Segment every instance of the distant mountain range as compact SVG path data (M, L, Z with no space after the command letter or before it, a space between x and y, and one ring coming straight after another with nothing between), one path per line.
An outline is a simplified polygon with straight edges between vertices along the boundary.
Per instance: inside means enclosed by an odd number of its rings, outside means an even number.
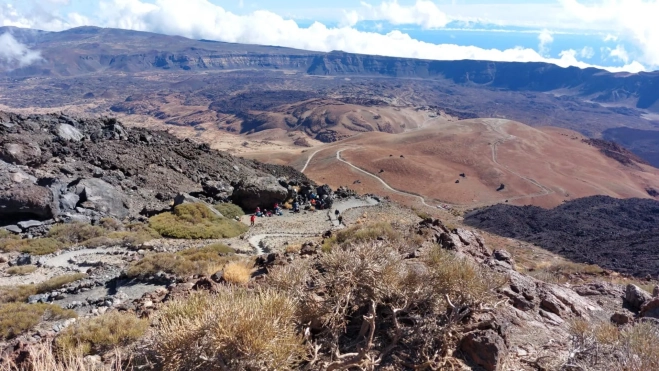
M471 60L439 61L364 55L335 51L326 53L271 46L236 44L127 30L82 27L59 32L52 32L0 26L0 34L9 32L20 42L41 53L43 61L21 68L0 72L0 104L18 108L45 107L75 109L74 113L147 115L166 124L191 125L216 120L220 128L247 134L276 127L292 130L304 129L308 135L321 135L317 139L332 137L307 128L303 118L307 116L300 107L307 107L309 99L335 99L405 107L434 107L464 118L491 117L510 119L536 126L556 126L572 129L590 137L610 139L625 146L655 166L659 166L659 71L647 73L612 73L597 69L562 68L552 64L475 61ZM163 107L169 94L180 94L185 110ZM329 130L340 121L332 119L321 125ZM277 123L270 122L271 112L280 119Z
M634 103L635 107L659 113L659 71L648 73L612 73L594 68L582 69L574 67L564 68L545 63L494 62L465 60L459 61L439 61L364 55L336 51L328 53L314 52L279 47L238 44L201 40L136 31L90 27L81 27L59 32L48 32L10 27L0 27L0 33L9 32L19 41L42 53L46 62L11 71L10 76L18 77L52 75L71 76L107 70L137 72L162 69L204 70L259 69L288 69L306 72L311 75L337 75L382 76L402 78L445 78L460 84L471 84L518 91L534 91L543 92L566 89L597 102L619 102Z

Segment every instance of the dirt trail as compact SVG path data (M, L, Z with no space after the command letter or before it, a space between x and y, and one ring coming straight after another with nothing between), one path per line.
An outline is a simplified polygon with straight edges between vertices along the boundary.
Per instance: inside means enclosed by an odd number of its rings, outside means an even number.
M257 256L270 251L266 242L273 240L277 243L296 243L306 238L319 236L324 232L330 229L340 229L344 227L339 224L335 216L335 211L338 210L342 213L349 209L370 207L379 204L378 200L369 197L362 199L356 198L352 198L335 202L333 207L329 210L311 211L304 211L297 214L286 210L283 216L263 217L257 219L256 225L252 227L246 238L250 246Z
M388 190L395 193L416 198L422 202L422 204L428 207L434 207L426 203L425 198L417 194L409 192L396 189L392 187L379 177L378 176L360 168L347 161L342 159L340 155L342 151L346 150L348 148L343 148L345 149L338 150L336 154L336 159L341 162L342 162L355 169L367 175L376 179Z
M502 136L503 138L494 142L492 146L492 158L493 162L510 172L512 174L528 182L541 189L542 191L537 193L507 198L505 199L510 201L528 198L545 196L554 193L553 190L541 184L533 179L527 177L513 170L506 165L499 162L497 155L497 148L499 145L515 139L515 136L506 133L501 130L501 126L509 120L501 119L483 119L483 125Z

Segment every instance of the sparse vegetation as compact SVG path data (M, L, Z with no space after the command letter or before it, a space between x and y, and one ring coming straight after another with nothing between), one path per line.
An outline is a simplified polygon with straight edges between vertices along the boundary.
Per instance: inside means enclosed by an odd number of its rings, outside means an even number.
M36 271L37 267L32 265L26 265L22 266L17 266L11 267L6 270L6 273L12 275L26 275Z
M84 355L103 352L122 346L126 346L142 337L148 327L148 320L138 318L134 315L129 313L122 313L114 311L97 317L81 320L64 330L56 339L56 345L60 354L74 354L79 352Z
M297 331L295 317L296 308L294 301L285 294L271 290L261 290L251 291L241 288L225 288L215 295L202 292L193 294L189 298L168 303L159 314L153 341L153 348L163 369L179 371L197 369L214 369L222 365L222 369L228 370L265 369L269 370L294 369L306 355L302 337Z
M332 249L314 260L300 259L288 265L275 267L268 275L265 283L275 289L289 294L298 304L296 322L314 327L314 342L312 349L316 359L324 359L327 369L370 368L373 357L380 357L379 367L387 365L392 369L402 368L396 359L403 359L412 364L439 364L451 355L444 350L454 348L456 339L453 333L466 315L480 304L489 302L495 297L493 290L506 281L501 276L458 257L450 252L437 249L421 259L418 266L408 264L401 253L407 243L396 240L397 234L391 233L392 238L378 241L373 236L386 235L388 228L383 225L346 230L347 235L336 238L346 244L336 243ZM346 352L354 355L342 357Z
M207 239L228 238L235 237L247 231L247 226L236 221L225 218L218 217L210 211L206 205L202 204L182 204L175 207L173 213L164 213L154 216L149 219L149 225L161 235L167 237L181 239Z
M128 277L133 277L153 275L161 271L167 273L176 275L182 277L193 275L208 275L213 274L222 269L222 267L228 263L237 259L233 256L234 250L222 244L214 244L199 248L194 248L181 251L177 253L155 253L146 255L143 259L133 264L128 268L127 273Z
M77 273L75 274L70 274L54 277L48 280L38 284L8 286L0 287L0 303L22 302L26 301L29 296L44 293L58 289L67 284L87 277L87 275L82 273Z
M83 354L79 352L71 354L57 354L50 343L38 343L27 347L30 355L26 362L19 366L6 359L0 359L0 371L19 371L32 370L39 371L43 370L54 371L123 371L127 369L123 367L125 363L120 352L116 351L113 355L111 364L96 364L85 359Z
M223 277L227 282L235 284L246 284L249 280L251 276L251 267L243 262L231 262L224 267L223 273Z
M17 239L10 238L6 239L0 240L0 251L7 252L16 251L33 255L44 255L49 254L64 248L63 244L56 240L51 238L33 239Z
M618 327L608 322L592 322L582 319L575 319L570 324L570 330L573 348L565 368L574 367L591 370L611 370L642 371L659 369L659 349L656 345L659 341L659 327L651 322L641 322L625 327Z
M58 241L63 244L69 245L81 243L85 241L103 236L107 233L107 230L98 226L94 226L84 223L71 223L67 224L60 224L52 227L49 232L48 236Z
M245 213L240 206L236 205L232 203L219 203L214 206L225 218L233 219L238 216L239 217L245 215Z
M75 311L65 310L56 305L43 304L7 303L5 304L0 304L0 339L10 339L32 328L42 321L47 321L64 319L76 317Z
M325 240L322 247L323 251L327 252L331 250L333 245L345 245L349 244L375 240L379 238L392 242L399 241L402 237L401 233L393 228L391 224L383 222L366 225L367 226L355 226L338 232L331 237Z

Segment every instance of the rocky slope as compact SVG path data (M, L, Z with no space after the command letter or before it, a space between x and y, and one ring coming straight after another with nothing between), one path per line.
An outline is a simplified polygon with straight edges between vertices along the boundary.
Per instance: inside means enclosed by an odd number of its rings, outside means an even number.
M616 199L604 196L593 196L568 202L551 210L528 206L522 207L506 205L498 205L473 212L465 216L465 221L468 225L503 236L527 241L564 256L574 261L596 264L609 269L639 276L651 275L656 277L659 273L659 249L659 202L648 199Z
M260 202L269 203L272 197L284 198L287 194L287 181L309 182L305 176L291 168L264 164L238 158L210 149L208 145L178 139L164 132L125 128L120 122L110 118L92 119L79 119L59 114L26 116L0 112L0 219L6 225L30 219L40 221L52 219L97 219L107 215L121 219L141 217L168 208L178 193L190 193L209 200L229 200L233 194L240 194L241 202L250 207Z

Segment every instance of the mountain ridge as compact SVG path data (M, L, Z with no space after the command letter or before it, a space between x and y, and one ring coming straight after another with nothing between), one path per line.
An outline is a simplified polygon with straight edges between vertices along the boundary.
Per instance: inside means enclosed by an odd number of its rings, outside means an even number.
M498 62L471 60L447 61L368 55L335 51L327 53L272 46L239 44L205 40L197 40L148 32L90 27L81 27L59 32L50 32L28 29L0 27L0 32L11 32L20 41L40 50L46 62L45 66L34 65L17 69L7 73L14 77L57 74L67 76L98 72L106 69L127 72L136 72L161 69L204 70L225 70L239 68L274 69L290 69L311 75L364 75L418 78L445 78L459 84L473 84L516 91L532 91L545 92L561 89L577 89L576 95L587 96L595 101L607 103L632 100L637 108L656 110L659 91L652 88L659 85L659 71L635 74L610 72L594 68L561 67L543 62ZM64 42L79 42L65 56L61 52ZM72 64L78 68L65 67Z

